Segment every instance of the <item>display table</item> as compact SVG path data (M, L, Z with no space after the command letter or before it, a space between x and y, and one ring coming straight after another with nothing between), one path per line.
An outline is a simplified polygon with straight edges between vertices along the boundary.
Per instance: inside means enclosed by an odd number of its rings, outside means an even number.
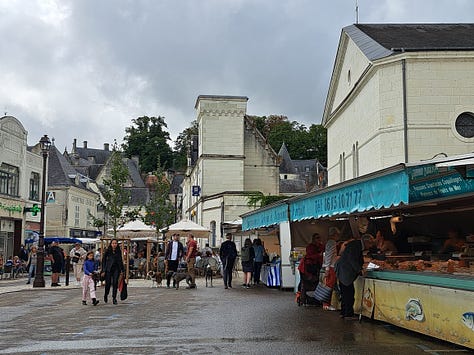
M262 266L261 275L261 280L266 286L271 287L280 287L281 283L280 272L280 265L281 264L278 263L274 264L267 264Z

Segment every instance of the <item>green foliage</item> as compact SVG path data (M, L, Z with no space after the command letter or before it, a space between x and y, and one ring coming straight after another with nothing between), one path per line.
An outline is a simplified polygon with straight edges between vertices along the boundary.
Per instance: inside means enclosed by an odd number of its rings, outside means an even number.
M265 195L261 192L252 192L254 193L250 193L247 197L247 203L249 207L263 207L284 199L288 198L287 196L279 195Z
M196 120L191 123L191 126L182 131L178 136L175 142L174 152L175 160L174 168L178 170L185 171L187 164L187 158L188 150L190 149L191 141L193 135L198 135L198 124Z
M132 120L132 126L125 129L126 135L124 138L123 150L128 157L134 156L138 156L140 161L140 170L145 173L154 171L160 163L167 168L172 167L173 163L173 153L169 144L170 136L166 130L167 126L163 116L154 117L143 116Z
M175 210L173 205L169 200L168 195L169 197L170 184L166 179L162 170L159 168L153 173L156 179L152 185L150 193L151 197L150 202L145 206L146 214L144 218L144 222L149 225L152 225L156 228L157 232L162 228L163 228L174 222L175 216Z
M326 165L327 157L327 138L326 129L320 125L312 124L309 129L306 126L295 121L290 122L286 116L269 115L271 116L248 116L254 123L256 127L263 135L274 150L278 152L284 142L292 159L313 159L317 158L323 165Z
M104 179L102 194L105 200L104 207L104 212L108 217L108 221L113 230L114 237L116 237L117 229L121 226L128 220L130 220L129 216L122 215L123 207L129 202L130 192L125 189L125 185L129 177L127 168L123 162L122 157L122 153L117 148L115 144L114 146L110 160L110 176L108 179Z

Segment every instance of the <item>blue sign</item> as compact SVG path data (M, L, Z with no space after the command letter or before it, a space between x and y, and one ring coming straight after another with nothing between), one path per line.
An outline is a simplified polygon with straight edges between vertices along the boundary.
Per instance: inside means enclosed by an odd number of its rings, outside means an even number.
M201 189L200 186L196 185L193 185L192 188L192 196L200 196Z
M408 176L404 171L394 173L374 178L369 180L338 188L328 192L323 192L290 203L290 215L291 221L297 221L305 219L317 218L357 212L361 212L373 209L387 208L393 206L397 206L402 203L408 203Z
M464 179L454 168L450 168L446 173L440 173L434 165L428 165L426 166L416 167L409 169L410 184L409 197L411 203L441 198L474 192L474 180L470 179ZM467 175L471 172L468 168Z

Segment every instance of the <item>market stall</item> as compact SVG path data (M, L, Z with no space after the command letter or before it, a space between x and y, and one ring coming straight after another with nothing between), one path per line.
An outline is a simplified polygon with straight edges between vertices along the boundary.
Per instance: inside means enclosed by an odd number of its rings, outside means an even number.
M416 164L403 164L333 186L329 188L285 201L289 213L285 218L282 206L258 210L243 217L243 229L274 223L279 224L282 249L285 245L290 255L297 261L302 250L294 247L298 234L305 235L308 221L314 230L338 223L338 228L346 231L342 239L346 239L355 233L348 219L367 220L364 232L393 243L397 251L372 251L365 259L365 268L370 261L378 267L357 280L355 284L356 292L355 310L360 307L363 315L474 349L474 255L474 154L464 156L441 158ZM282 285L285 278L282 259ZM451 250L445 246L451 244Z

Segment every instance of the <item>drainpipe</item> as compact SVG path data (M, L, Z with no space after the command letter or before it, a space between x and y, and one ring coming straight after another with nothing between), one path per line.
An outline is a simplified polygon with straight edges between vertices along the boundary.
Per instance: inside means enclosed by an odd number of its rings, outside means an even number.
M404 144L404 156L405 164L408 163L408 127L407 108L407 104L406 81L406 59L402 59L402 79L403 113L403 122Z

